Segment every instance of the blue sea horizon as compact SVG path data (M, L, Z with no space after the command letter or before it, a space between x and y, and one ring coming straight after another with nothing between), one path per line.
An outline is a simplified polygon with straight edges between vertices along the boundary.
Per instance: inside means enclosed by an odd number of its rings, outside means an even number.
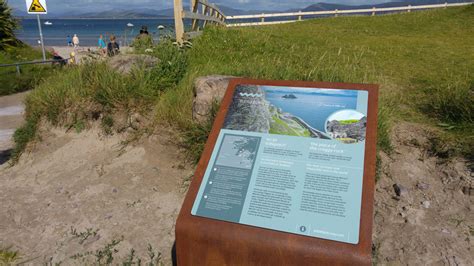
M79 36L81 46L96 46L100 34L105 36L116 35L121 45L128 45L139 33L141 26L147 26L149 32L156 42L160 36L174 34L174 19L134 19L43 19L41 20L45 46L67 46L67 35L72 37L75 33ZM37 19L24 19L20 21L21 28L16 31L17 37L22 41L30 45L34 46L38 45L39 35ZM165 26L165 29L158 31L157 27L161 25ZM46 21L52 22L52 25L44 25ZM134 27L127 27L128 23L134 24Z

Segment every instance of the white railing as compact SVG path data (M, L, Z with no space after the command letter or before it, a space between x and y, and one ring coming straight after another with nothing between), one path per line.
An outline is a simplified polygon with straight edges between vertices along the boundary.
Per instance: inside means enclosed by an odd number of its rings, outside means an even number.
M333 15L336 16L346 14L362 14L369 13L373 16L381 12L393 12L402 11L410 12L413 10L429 9L453 7L460 6L464 6L474 4L471 2L466 2L462 3L449 3L429 5L425 5L396 7L378 8L374 7L369 9L338 10L325 11L295 12L264 14L246 15L226 16L225 21L252 19L258 19L261 21L256 22L226 23L227 27L252 26L267 25L289 23L303 20L304 17L311 16ZM280 18L283 17L294 17L294 19L281 21L265 21L266 18Z

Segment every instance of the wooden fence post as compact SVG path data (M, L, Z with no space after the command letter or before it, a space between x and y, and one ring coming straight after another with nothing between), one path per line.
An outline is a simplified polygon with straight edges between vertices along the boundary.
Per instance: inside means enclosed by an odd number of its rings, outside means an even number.
M262 23L265 22L265 18L263 17L264 13L262 13L261 21Z
M191 12L196 13L198 9L198 0L191 0ZM198 27L198 20L194 19L192 21L192 31L196 31Z
M183 42L184 32L183 13L183 9L182 0L174 0L174 15L175 23L176 41L180 44L184 43Z
M335 9L335 17L338 17L338 9Z
M202 11L203 15L208 15L209 8L207 7L209 6L203 5L202 7ZM207 23L207 21L204 21L203 24L203 28L206 27Z
M445 1L445 6L443 7L447 8L448 7L448 3L446 2Z
M374 6L372 9L372 16L375 16L376 12L376 8Z
M302 21L302 14L301 16L302 11L301 10L299 11L300 15L298 16L298 20L301 21Z
M411 5L408 5L408 13L412 12L411 11Z

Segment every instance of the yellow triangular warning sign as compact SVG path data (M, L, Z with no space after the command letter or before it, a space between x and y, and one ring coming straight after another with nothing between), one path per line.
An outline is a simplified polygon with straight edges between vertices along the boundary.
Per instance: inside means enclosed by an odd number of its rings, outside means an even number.
M31 6L29 8L28 12L37 12L39 13L46 12L46 10L41 4L39 0L33 0Z

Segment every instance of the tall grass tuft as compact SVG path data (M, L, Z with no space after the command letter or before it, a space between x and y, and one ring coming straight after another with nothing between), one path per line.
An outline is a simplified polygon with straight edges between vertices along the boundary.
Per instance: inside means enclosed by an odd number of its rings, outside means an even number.
M85 128L85 122L102 118L101 124L106 132L110 134L114 123L112 114L119 111L150 112L154 104L163 92L174 88L184 74L186 63L186 51L180 50L170 42L164 42L158 46L156 54L160 60L158 64L150 69L146 69L139 65L133 69L129 75L120 74L109 67L106 62L90 62L74 67L57 70L56 74L42 82L26 98L26 124L16 131L14 136L16 144L13 154L14 161L18 159L28 143L35 138L39 121L46 121L58 126L74 127L78 132Z
M453 123L461 123L470 124L474 123L474 77L470 80L467 78L460 79L462 78L457 77L449 80L449 82L436 84L426 87L424 93L420 107L423 112L432 114L444 122Z

